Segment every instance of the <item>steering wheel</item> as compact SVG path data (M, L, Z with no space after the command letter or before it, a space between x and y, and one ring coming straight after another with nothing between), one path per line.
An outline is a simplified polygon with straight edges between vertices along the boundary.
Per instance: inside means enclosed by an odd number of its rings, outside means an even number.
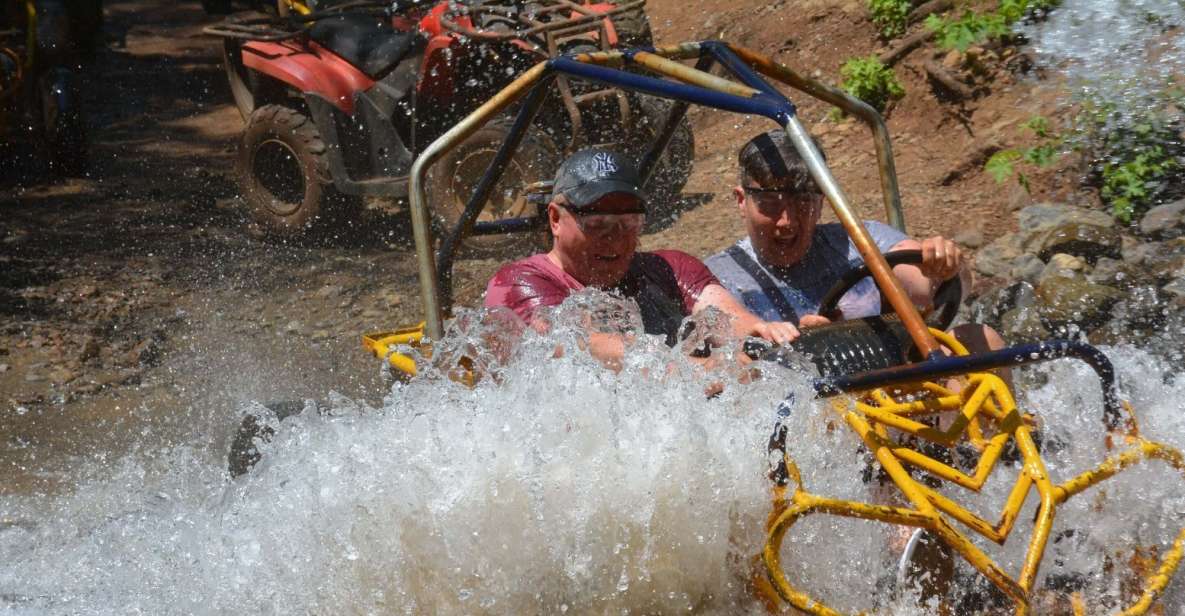
M956 316L962 299L962 285L960 276L956 275L940 284L934 295L934 308L926 317L927 324L939 330L947 330ZM839 300L859 281L871 275L869 267L865 265L846 273L830 288L821 301L819 313L825 316L837 312ZM918 265L922 263L922 250L897 250L884 255L890 267L903 264ZM882 314L894 312L891 306L881 295Z

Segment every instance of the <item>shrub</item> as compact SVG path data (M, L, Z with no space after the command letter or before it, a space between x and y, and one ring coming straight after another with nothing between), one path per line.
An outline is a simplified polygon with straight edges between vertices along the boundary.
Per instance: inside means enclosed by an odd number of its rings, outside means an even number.
M912 8L912 0L869 0L868 5L872 21L877 25L882 36L888 39L894 38L904 34L907 24L907 17Z
M991 39L1002 39L1011 35L1011 26L1019 20L1044 14L1059 5L1061 0L1001 0L996 10L980 14L969 10L956 19L931 15L926 19L925 24L934 34L937 44L944 49L955 49L963 52L970 46Z
M1052 132L1049 121L1041 116L1034 116L1021 127L1030 130L1038 140L1036 144L1030 147L1005 149L993 154L986 162L984 168L998 183L1002 183L1015 174L1018 183L1027 191L1030 191L1028 176L1017 168L1018 164L1024 164L1033 167L1045 168L1053 165L1061 155L1062 137Z
M842 89L873 107L879 112L883 112L891 100L902 97L905 92L892 69L884 65L874 54L873 55L865 58L851 58L841 67Z

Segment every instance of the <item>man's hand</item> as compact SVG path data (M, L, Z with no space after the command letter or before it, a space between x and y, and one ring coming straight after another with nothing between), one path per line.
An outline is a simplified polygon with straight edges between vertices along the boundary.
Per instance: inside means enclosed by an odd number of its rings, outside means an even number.
M957 275L963 264L963 256L958 246L952 241L940 236L934 236L921 242L922 262L919 268L924 276L932 281L939 282L945 281Z
M747 334L751 336L757 336L769 341L779 344L786 344L796 339L800 336L800 332L792 323L785 322L756 321L752 326Z
M760 337L766 340L780 344L786 344L798 338L801 334L799 328L788 322L757 321L752 326L747 335ZM800 320L800 327L809 328L829 324L830 320L820 315L805 315Z

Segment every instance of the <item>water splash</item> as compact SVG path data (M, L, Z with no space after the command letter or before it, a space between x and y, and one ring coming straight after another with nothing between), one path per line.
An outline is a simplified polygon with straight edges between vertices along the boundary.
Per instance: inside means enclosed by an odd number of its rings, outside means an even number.
M1074 90L1076 99L1089 102L1101 108L1113 107L1122 110L1158 97L1170 81L1185 74L1185 6L1174 0L1065 0L1046 20L1021 25L1017 28L1029 39L1039 64L1065 76Z
M206 453L182 447L127 457L110 472L84 478L70 495L5 497L0 503L6 525L0 527L0 610L19 614L328 613L759 613L746 587L769 508L766 445L777 402L792 395L790 448L811 491L860 500L874 499L873 488L857 479L866 464L851 433L827 426L834 418L829 405L812 401L806 373L776 368L748 386L729 380L723 395L708 400L700 370L657 341L639 335L620 375L603 369L581 351L553 358L557 344L574 350L579 332L559 326L548 336L527 331L521 344L499 358L500 372L469 390L434 372L395 388L380 409L337 400L326 414L306 413L283 421L255 470L234 481ZM851 609L875 604L893 562L893 533L887 526L815 517L793 529L783 554L791 576L836 606ZM1109 502L1135 503L1134 508L1096 510L1087 498L1058 524L1091 529L1088 541L1058 547L1069 566L1096 573L1108 548L1137 541L1160 545L1180 518L1181 491L1155 468L1112 492ZM1023 404L1055 425L1068 425L1074 446L1050 458L1051 471L1060 479L1098 462L1101 402L1092 374L1067 361L1041 368ZM1167 383L1159 376L1172 369L1138 350L1115 351L1128 393L1143 411L1146 432L1185 446L1180 411L1172 402L1185 394L1185 383ZM460 348L489 335L481 315L468 315L445 347ZM1007 486L1000 481L972 505L997 510ZM1015 571L1023 541L1004 549L983 546ZM1110 580L1097 576L1096 594L1115 593ZM586 321L574 312L560 311L552 322ZM1177 583L1169 607L1184 605Z

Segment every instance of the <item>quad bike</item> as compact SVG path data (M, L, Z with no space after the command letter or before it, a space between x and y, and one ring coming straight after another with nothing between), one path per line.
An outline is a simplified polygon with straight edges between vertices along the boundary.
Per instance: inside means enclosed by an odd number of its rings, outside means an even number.
M530 132L534 120L561 74L676 101L639 165L643 178L651 172L690 104L769 118L786 132L868 266L838 282L826 299L824 310L864 276L874 277L889 314L815 328L784 348L747 345L747 351L761 361L786 362L806 354L820 371L813 388L817 397L832 401L835 428L850 427L883 471L885 487L893 493L887 502L854 502L811 493L785 447L788 427L778 419L769 443L779 462L771 470L772 501L764 550L753 558L753 590L773 612L791 607L810 614L838 614L787 578L781 563L783 540L799 519L815 514L883 522L914 533L901 556L898 578L943 576L950 559L961 559L997 599L975 605L957 603L937 584L929 598L944 613L1030 613L1039 598L1044 606L1052 594L1066 613L1085 614L1087 607L1071 582L1035 587L1047 544L1072 536L1072 532L1051 533L1056 512L1066 502L1141 462L1158 459L1185 475L1185 458L1180 451L1140 436L1131 407L1118 396L1113 368L1104 354L1086 343L1057 339L973 354L942 330L953 319L962 295L954 288L939 290L940 306L927 321L910 300L890 268L897 262L917 261L918 254L881 254L796 115L795 106L771 81L815 97L860 119L870 127L877 153L883 198L890 224L904 229L890 140L884 121L871 107L837 89L812 80L753 51L714 40L635 51L611 51L564 56L539 63L425 148L412 165L409 178L410 204L425 320L417 326L363 336L363 345L397 371L413 377L425 357L454 378L470 384L481 377L466 358L433 357L433 341L441 340L451 307L452 266L462 236L475 233L528 233L546 223L540 215L490 223L477 220L497 182ZM1113 453L1097 467L1058 484L1047 473L1035 423L1018 409L1010 387L990 370L1060 359L1082 360L1097 373L1103 393L1102 416ZM428 190L430 170L474 134L512 108L518 110L513 125L474 190L461 217L435 251ZM1126 587L1124 614L1153 614L1185 551L1184 527L1168 547L1111 546ZM1010 460L1015 479L997 522L985 520L958 503L958 492L934 487L946 481L955 488L978 493L990 476L1005 473ZM1007 571L969 538L972 534L1003 546L1017 526L1032 528L1020 571ZM250 419L236 441L243 471L258 457L253 444L268 434ZM1018 515L1032 492L1039 502L1032 521ZM963 386L957 391L949 387L952 378ZM719 66L729 77L711 74ZM649 74L622 70L643 67ZM679 60L695 60L694 68Z
M30 142L38 144L41 154L54 172L67 175L79 174L85 166L87 158L87 138L77 73L80 63L92 56L100 34L102 11L100 1L26 0L19 2L0 0L0 135L27 134Z
M236 105L247 122L236 170L242 192L257 223L273 235L294 236L348 221L361 196L406 197L410 168L417 153L485 99L536 62L576 49L611 49L623 42L615 28L619 16L629 16L630 43L649 43L642 0L613 4L584 4L563 0L508 4L427 4L360 1L315 5L283 0L279 17L230 21L206 30L225 38L226 69ZM659 98L594 87L575 88L565 85L537 118L513 162L505 186L519 186L551 176L561 153L587 145L613 143L639 151L670 105ZM505 118L474 132L431 176L435 225L449 225L460 219L468 191L509 132L509 121ZM692 138L688 123L680 122L672 155L664 156L656 182L657 201L677 195L690 173ZM515 190L501 190L496 203L483 213L483 221L522 217L532 206ZM526 236L500 236L467 239L466 247L504 248Z

